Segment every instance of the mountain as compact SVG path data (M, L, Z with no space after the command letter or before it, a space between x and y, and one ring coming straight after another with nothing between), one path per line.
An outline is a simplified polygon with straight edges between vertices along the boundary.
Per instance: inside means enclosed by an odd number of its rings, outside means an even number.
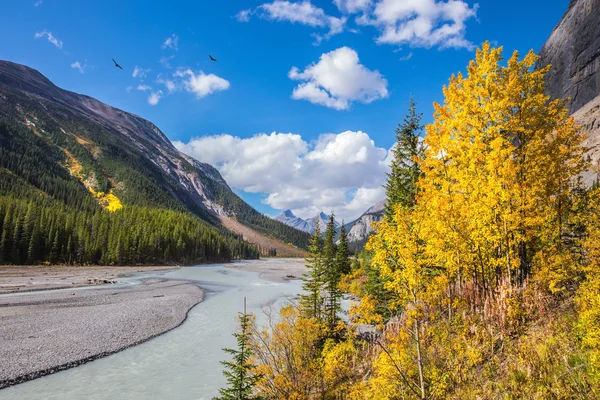
M324 213L325 212L320 212L315 216L306 220L306 222L310 228L309 232L314 233L318 221L320 228L321 232L325 232L326 227L329 222L330 216ZM334 227L337 232L341 226L337 221L334 221Z
M286 210L274 219L278 221L294 228L305 232L312 233L311 227L309 225L305 220L294 215L291 210Z
M600 11L600 0L571 0L568 9L540 51L540 58L536 67L541 68L551 64L551 68L546 77L547 93L553 98L565 98L569 97L568 106L575 119L587 134L585 145L591 149L590 155L595 166L599 166L600 156ZM597 179L597 174L593 171L589 171L582 176L586 184L590 185Z
M383 217L384 214L385 200L383 200L370 207L367 211L366 211L355 221L353 223L348 233L348 241L353 242L364 241L373 232L372 223L380 221Z
M232 233L223 226L221 219L231 218L258 233L303 248L307 246L309 235L262 215L234 194L216 169L179 152L162 132L152 123L137 116L112 107L90 97L61 89L37 71L28 67L6 61L0 61L0 189L0 195L28 201L41 195L51 200L66 213L88 211L95 214L100 209L110 213L122 207L129 209L170 210L185 219L195 217L194 226L202 222L202 230L214 235L214 243L220 240L240 241L239 233ZM233 254L224 248L223 259Z
M287 225L308 233L313 234L316 227L318 220L322 234L325 230L326 226L329 221L329 216L323 212L321 212L315 216L307 219L306 220L299 217L295 216L291 210L286 210L279 215L274 218L276 220ZM337 232L341 226L337 221L333 221Z

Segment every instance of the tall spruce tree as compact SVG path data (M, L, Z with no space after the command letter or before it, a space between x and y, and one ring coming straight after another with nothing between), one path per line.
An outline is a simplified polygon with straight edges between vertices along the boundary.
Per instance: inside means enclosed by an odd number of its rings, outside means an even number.
M227 348L222 349L233 356L233 361L221 361L225 368L223 372L227 380L228 386L219 390L219 396L212 399L215 400L238 400L259 399L253 395L255 386L260 377L254 374L255 367L250 361L253 354L252 348L250 344L252 315L246 312L246 298L244 298L244 312L239 314L239 331L233 334L237 342L237 349L231 349Z
M311 238L308 250L308 256L306 259L306 265L308 269L308 273L303 278L303 282L302 286L304 293L301 297L300 305L303 315L309 318L322 318L322 305L323 301L321 291L322 293L323 266L321 258L321 233L318 219L315 230Z
M340 276L351 272L351 263L349 259L349 252L348 247L347 234L344 226L344 222L342 221L340 232L339 242L337 246L336 259L336 267Z
M416 109L416 102L411 98L409 102L409 107L408 112L404 119L403 123L398 125L396 132L397 143L395 147L392 151L393 155L393 160L391 166L391 171L388 175L387 182L385 186L387 200L385 208L385 216L390 222L396 205L400 204L406 207L412 208L415 203L415 199L417 191L417 182L422 174L419 163L415 162L415 158L424 158L424 144L420 137L423 130L421 123L422 114L417 114Z
M325 309L326 321L331 329L337 324L337 314L340 309L340 305L341 293L338 287L341 275L337 267L336 259L337 247L334 241L335 231L335 217L333 211L326 228L322 253L321 252L324 272L324 289L326 293Z

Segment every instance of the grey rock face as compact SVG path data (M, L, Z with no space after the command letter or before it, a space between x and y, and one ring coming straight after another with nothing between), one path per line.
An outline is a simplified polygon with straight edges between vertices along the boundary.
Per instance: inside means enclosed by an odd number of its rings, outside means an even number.
M354 242L366 239L373 231L372 223L380 221L383 217L384 214L385 200L382 200L371 207L354 222L348 234L348 242Z
M554 98L562 98L571 97L568 105L571 112L575 112L600 94L600 0L572 0L567 11L540 51L540 59L536 68L542 68L551 63L552 67L546 77L547 93Z

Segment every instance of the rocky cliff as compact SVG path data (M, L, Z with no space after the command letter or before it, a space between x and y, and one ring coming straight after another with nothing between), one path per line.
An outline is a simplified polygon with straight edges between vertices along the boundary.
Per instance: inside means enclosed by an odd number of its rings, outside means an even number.
M600 94L600 0L572 0L567 11L539 52L540 59L537 67L543 67L549 64L553 66L546 76L547 91L553 98L570 98L569 105L570 112L575 112Z
M546 77L547 93L553 98L569 98L568 106L576 121L588 135L584 144L590 149L590 154L594 168L583 174L584 182L589 186L596 180L600 159L600 0L572 0L568 9L540 51L540 58L537 67L552 66Z
M354 222L348 234L348 242L358 242L366 240L373 231L372 223L380 221L383 217L385 204L385 200L382 200L371 207Z

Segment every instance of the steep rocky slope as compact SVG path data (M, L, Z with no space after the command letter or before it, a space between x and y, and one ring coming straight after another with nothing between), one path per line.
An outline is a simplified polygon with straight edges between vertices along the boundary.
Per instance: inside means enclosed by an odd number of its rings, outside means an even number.
M590 155L596 169L600 158L600 106L600 82L600 0L572 0L568 9L540 51L540 58L537 67L552 66L546 77L547 93L554 98L569 98L568 104L569 108L577 122L582 126L587 135L586 145L591 149ZM584 176L585 181L589 186L596 178L596 171L588 171Z
M372 223L380 221L383 217L384 212L385 200L382 200L371 207L354 222L348 234L348 242L357 242L366 240L373 231Z
M216 169L179 152L162 132L152 123L137 116L110 106L90 97L61 89L37 71L26 66L0 60L0 120L25 127L63 156L59 163L81 182L82 186L93 196L100 198L98 194L110 194L124 205L131 205L172 209L190 212L217 227L221 226L218 216L234 216L242 223L265 234L304 248L308 241L308 235L264 216L248 205L232 191Z
M568 9L540 51L539 68L551 64L552 68L546 77L547 92L556 98L570 98L569 105L571 112L576 111L600 94L600 0L572 0Z

